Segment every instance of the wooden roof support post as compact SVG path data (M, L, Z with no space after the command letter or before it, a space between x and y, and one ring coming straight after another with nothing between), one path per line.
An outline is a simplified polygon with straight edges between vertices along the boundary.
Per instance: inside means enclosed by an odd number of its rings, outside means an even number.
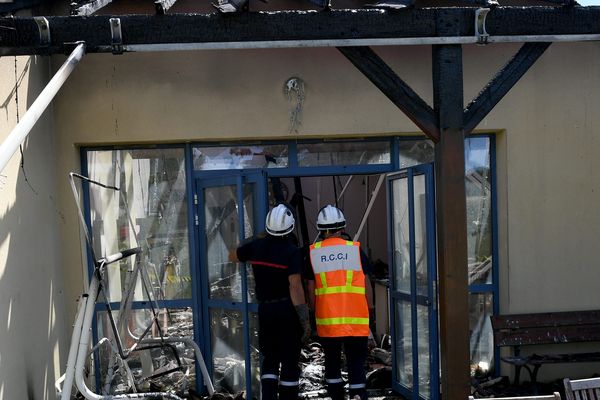
M466 219L465 174L463 116L463 96L462 51L461 45L434 45L433 50L433 66L434 109L439 119L440 140L435 146L436 202L438 260L439 313L442 399L447 400L466 399L470 393L469 310ZM445 12L441 9L436 26L442 35L455 35L452 18L445 18Z

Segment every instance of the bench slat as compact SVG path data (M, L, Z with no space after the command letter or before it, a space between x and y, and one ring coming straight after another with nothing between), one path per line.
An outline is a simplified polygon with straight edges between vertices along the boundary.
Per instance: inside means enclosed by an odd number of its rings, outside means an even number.
M514 329L506 329L494 330L494 339L497 346L511 346L522 345L545 344L580 342L589 342L600 341L600 323L581 326L564 326L542 327Z
M499 315L491 316L492 325L494 330L501 329L516 329L532 327L548 327L570 325L580 326L581 325L600 324L600 310L587 310L589 311L566 312L539 313L531 314L521 314Z

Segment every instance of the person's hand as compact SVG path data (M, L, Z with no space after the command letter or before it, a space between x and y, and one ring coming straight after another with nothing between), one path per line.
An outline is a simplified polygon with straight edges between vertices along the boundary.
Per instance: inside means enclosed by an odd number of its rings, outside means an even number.
M302 329L302 334L301 341L303 345L306 345L310 339L311 335L311 329L309 309L306 303L300 304L295 306L299 319Z

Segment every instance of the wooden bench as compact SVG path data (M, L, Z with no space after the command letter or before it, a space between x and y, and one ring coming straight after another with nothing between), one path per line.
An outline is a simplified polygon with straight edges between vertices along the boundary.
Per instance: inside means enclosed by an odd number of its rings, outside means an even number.
M600 400L600 378L595 378L576 380L571 380L565 377L564 382L566 400Z
M515 366L515 374L514 383L519 384L521 367L527 369L530 375L531 383L535 384L537 380L537 374L541 366L545 364L585 362L591 362L600 361L600 352L551 354L535 354L522 355L520 346L557 344L581 342L600 342L600 310L525 314L503 315L490 316L494 335L494 342L496 347L512 346L514 350L513 355L509 357L501 357L503 361Z

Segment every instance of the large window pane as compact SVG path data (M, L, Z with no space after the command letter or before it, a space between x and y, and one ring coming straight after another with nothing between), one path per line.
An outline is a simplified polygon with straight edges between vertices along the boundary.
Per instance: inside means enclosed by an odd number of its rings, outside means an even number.
M147 259L143 267L149 276L154 297L158 299L172 299L191 298L191 285L188 244L186 175L184 165L184 151L180 148L165 149L88 151L88 169L90 178L102 183L119 187L122 194L94 185L89 185L90 201L90 211L94 249L98 257L116 253L124 249L141 246ZM121 301L121 292L126 288L134 258L129 258L109 266L109 301ZM135 300L147 299L138 281ZM131 216L132 228L126 212Z
M287 145L241 145L237 146L209 147L197 147L193 149L193 161L194 169L199 170L217 170L240 169L265 168L280 168L288 166L288 150Z
M313 166L349 165L385 164L390 163L390 141L362 142L336 142L314 143L310 144L302 143L298 143L297 147L298 157L298 165L306 167Z
M465 141L466 185L466 199L469 277L469 283L492 283L492 234L491 199L490 139L485 137L474 137Z

